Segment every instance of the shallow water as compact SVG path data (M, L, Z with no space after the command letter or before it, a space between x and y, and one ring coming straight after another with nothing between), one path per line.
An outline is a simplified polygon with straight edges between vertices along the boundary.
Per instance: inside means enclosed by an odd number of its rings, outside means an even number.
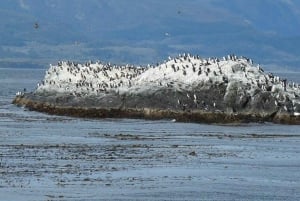
M0 69L0 200L135 200L300 200L300 126L295 126L268 124L218 125L175 123L169 120L157 121L150 121L130 119L106 119L94 120L55 116L29 111L11 104L15 92L24 88L30 91L43 76L44 70Z

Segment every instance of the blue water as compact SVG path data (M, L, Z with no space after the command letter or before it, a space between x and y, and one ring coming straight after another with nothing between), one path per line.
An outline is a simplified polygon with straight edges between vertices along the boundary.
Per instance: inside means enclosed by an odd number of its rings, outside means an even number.
M9 200L300 200L300 126L279 125L271 124L215 125L184 123L175 123L167 120L159 121L151 121L131 119L102 119L96 120L56 116L52 116L28 110L11 104L16 92L25 88L29 91L34 90L37 82L44 77L44 69L0 69L0 201ZM293 74L284 74L295 81L299 81L300 76Z

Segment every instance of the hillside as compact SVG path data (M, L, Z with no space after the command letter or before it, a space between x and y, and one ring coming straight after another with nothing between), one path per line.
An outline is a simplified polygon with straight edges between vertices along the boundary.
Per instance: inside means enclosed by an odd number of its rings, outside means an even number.
M170 0L162 1L112 0L107 2L92 0L88 1L78 0L67 0L63 1L55 0L25 0L15 1L5 0L1 2L0 15L0 41L1 45L0 52L0 67L27 66L36 66L43 67L58 60L70 60L81 62L89 59L94 60L100 58L105 61L114 61L118 63L125 63L144 64L162 60L170 55L175 56L182 52L199 53L206 57L213 55L220 57L226 52L234 52L240 55L246 55L265 64L276 66L282 69L290 69L297 70L299 62L300 47L296 45L300 39L300 10L300 3L296 1L264 1L256 0L250 1L242 0L224 1L220 0L208 1L190 1ZM37 22L38 28L34 27Z

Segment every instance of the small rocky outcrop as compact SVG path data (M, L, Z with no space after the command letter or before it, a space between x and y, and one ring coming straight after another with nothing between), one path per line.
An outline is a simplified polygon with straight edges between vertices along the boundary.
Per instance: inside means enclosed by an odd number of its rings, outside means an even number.
M232 55L222 58L211 58L205 59L187 54L183 54L155 66L149 65L145 67L125 65L121 66L98 62L88 62L84 65L71 62L60 62L54 66L50 65L43 80L38 85L36 90L30 93L18 93L13 103L27 107L33 110L54 114L101 118L106 117L119 117L155 119L170 118L180 121L219 123L246 122L256 122L267 121L281 123L300 124L300 88L298 84L289 82L271 73L265 73L263 69L249 58Z

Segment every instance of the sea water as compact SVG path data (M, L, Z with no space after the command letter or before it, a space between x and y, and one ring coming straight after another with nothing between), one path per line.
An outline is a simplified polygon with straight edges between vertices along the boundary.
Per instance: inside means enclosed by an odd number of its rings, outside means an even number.
M38 81L42 80L45 69L0 69L0 201L11 200L133 200L300 200L300 126L280 125L268 123L259 124L224 125L184 123L177 123L170 120L153 121L130 119L88 119L59 116L53 116L28 110L11 104L16 92L25 90L30 91L34 90ZM283 75L293 80L300 82L300 76L293 73Z

